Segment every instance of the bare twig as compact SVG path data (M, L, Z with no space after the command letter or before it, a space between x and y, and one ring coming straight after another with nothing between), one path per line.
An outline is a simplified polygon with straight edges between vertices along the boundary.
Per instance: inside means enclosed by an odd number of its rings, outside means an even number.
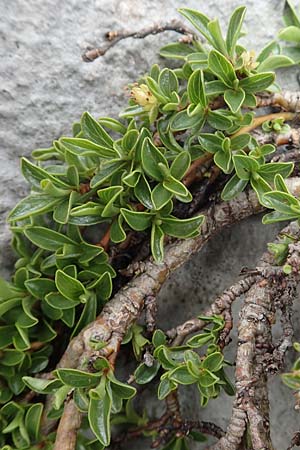
M262 280L256 283L248 292L240 316L240 321L238 331L238 345L236 361L236 397L230 424L225 435L210 450L238 450L242 440L247 423L248 423L252 446L252 450L272 450L273 446L270 438L269 415L269 406L267 386L267 375L272 357L271 327L274 322L275 308L275 298L286 290L286 281L295 277L295 281L299 282L299 245L290 246L290 256L288 260L294 269L292 275L285 277L280 271L272 270L273 258L269 251L263 255L262 264L270 268L269 273L273 275L267 280ZM299 238L299 227L296 223L292 223L284 230L283 234L289 234ZM290 294L295 293L295 289Z
M300 112L300 92L294 91L282 91L281 93L277 93L262 95L256 95L257 101L257 107L261 107L278 106L287 111L294 112Z
M239 281L221 294L213 303L203 315L207 316L218 315L224 314L224 310L231 311L231 306L233 301L249 290L252 285L260 278L260 275L252 275L248 277ZM190 334L199 331L208 324L204 321L197 318L193 318L178 326L168 331L167 330L167 334L172 340L172 345L181 345L186 337Z
M175 19L165 23L155 24L146 28L136 31L121 30L119 31L112 31L108 32L105 36L107 41L102 47L87 49L85 53L82 56L83 61L88 62L92 62L99 57L105 55L108 50L114 46L120 41L128 38L141 39L146 37L150 35L155 35L167 31L174 31L187 37L187 39L183 39L183 43L190 43L194 40L198 39L194 32L188 28L181 22Z

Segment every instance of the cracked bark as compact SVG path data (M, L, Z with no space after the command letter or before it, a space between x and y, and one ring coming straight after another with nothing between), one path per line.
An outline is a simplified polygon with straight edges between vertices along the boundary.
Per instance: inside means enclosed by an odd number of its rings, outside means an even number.
M274 450L270 435L269 408L267 381L268 371L275 368L270 363L273 357L271 328L275 321L275 298L286 291L286 280L275 271L272 272L278 277L259 281L248 291L240 316L238 331L238 345L236 361L236 396L229 426L226 433L210 450L239 450L247 425L251 436L252 450ZM295 270L290 277L294 285L299 279L296 268L299 272L299 244L296 248L289 246L292 253L288 260ZM295 223L291 223L283 232L299 238L299 226ZM275 263L269 252L265 252L261 260L262 265L267 268ZM288 293L294 295L295 289ZM286 342L285 343L284 350L286 350Z

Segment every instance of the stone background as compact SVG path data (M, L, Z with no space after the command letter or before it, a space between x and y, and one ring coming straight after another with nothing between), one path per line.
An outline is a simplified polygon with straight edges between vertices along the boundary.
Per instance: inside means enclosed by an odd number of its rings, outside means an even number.
M12 268L13 257L9 248L10 237L5 220L7 213L16 202L26 194L28 188L21 178L19 170L19 158L23 155L29 156L32 149L50 146L52 140L70 132L72 122L78 120L85 109L98 116L105 115L116 115L126 103L125 87L148 70L152 63L159 61L157 54L160 46L177 37L171 32L138 41L129 40L121 42L104 57L91 64L83 63L80 56L86 46L100 43L104 32L111 29L129 28L136 29L160 20L177 17L176 8L184 6L199 9L207 15L219 17L223 25L232 10L242 2L247 5L246 27L248 34L244 41L250 48L259 49L275 37L282 24L281 17L284 0L187 0L183 3L178 0L11 0L0 0L0 170L1 189L0 193L0 273L7 277ZM170 279L160 295L160 325L170 327L170 317L174 325L183 319L202 312L206 304L235 280L242 266L253 267L266 245L276 233L276 227L262 226L259 218L253 218L242 224L225 231ZM276 432L274 439L276 450L282 450L288 446L289 435L299 427L299 417L289 407L293 402L292 393L276 380L271 380L271 404L275 407L272 416L272 424ZM202 418L208 418L225 427L228 416L228 400L223 397L198 414ZM296 77L299 69L295 68L280 72L279 76L289 88L298 88ZM183 408L196 418L196 405L192 391L185 396ZM227 357L234 361L234 345Z

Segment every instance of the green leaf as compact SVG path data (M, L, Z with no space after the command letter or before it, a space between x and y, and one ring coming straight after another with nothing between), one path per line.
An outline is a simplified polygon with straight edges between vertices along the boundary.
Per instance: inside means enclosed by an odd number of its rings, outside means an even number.
M216 352L212 353L207 356L206 357L202 363L202 367L210 371L211 372L215 372L219 371L222 367L224 359L224 356L219 352Z
M144 363L140 364L135 371L134 374L135 379L136 383L141 384L146 384L153 380L157 374L160 367L160 364L156 361L154 361L152 365L153 366L148 366Z
M159 210L165 206L171 199L173 197L173 193L166 189L164 187L161 183L158 183L154 188L152 192L151 197L152 203L155 210Z
M151 141L148 137L144 141L142 149L142 164L145 171L149 176L155 180L159 181L163 181L164 178L159 168L158 164L162 164L165 167L169 167L166 159L163 155L158 149Z
M28 433L29 437L34 441L38 439L41 419L44 405L41 403L35 403L29 407L26 413L24 424Z
M170 380L180 384L185 385L193 384L197 382L197 378L192 375L188 370L186 366L184 365L185 366L180 366L171 371L169 375Z
M117 161L110 163L105 163L107 164L101 166L100 171L91 179L90 186L92 189L97 187L104 183L104 181L106 181L116 173L121 171L125 165L126 163L122 161Z
M110 443L111 432L110 431L110 417L112 405L112 399L106 389L103 398L98 399L94 398L90 398L89 406L88 411L88 418L91 429L97 438L106 448Z
M240 150L244 148L250 144L251 138L250 134L246 134L248 133L244 134L240 134L230 139L230 144L231 150Z
M25 283L26 288L34 297L42 299L45 295L54 290L55 290L55 284L53 280L46 278L31 278L33 279L26 280Z
M123 208L122 207L120 211L125 220L131 228L137 231L143 231L148 228L151 224L152 223L153 215L150 213L146 212L142 212L132 211L128 209Z
M97 144L87 139L79 138L60 138L59 142L64 148L73 154L79 156L94 156L104 158L113 158L118 156L117 152L112 148Z
M292 59L285 55L272 55L263 60L262 63L258 66L257 71L259 72L272 71L282 67L286 67L290 66L294 64L294 62Z
M15 221L20 220L36 215L50 211L57 205L61 202L61 198L51 198L50 196L43 194L36 194L34 195L30 195L19 202L16 206L10 213L8 217L8 221Z
M178 195L184 197L188 196L189 192L183 183L182 183L173 177L171 176L170 176L165 180L163 182L163 187L168 190L172 193L176 195Z
M289 194L285 192L277 191L273 190L275 191L265 193L264 198L270 203L271 207L280 213L284 214L289 215L293 214L294 211L291 208L291 206L299 207L299 201L290 194Z
M199 233L199 229L202 224L204 220L204 215L198 216L186 219L179 219L171 217L167 217L162 219L163 223L162 223L161 227L164 233L170 236L181 238L186 238L192 236L194 236L196 232Z
M210 41L211 37L207 27L210 20L208 17L198 11L192 9L186 8L179 8L178 10L180 14L181 14L188 19L197 30L209 41Z
M206 332L204 333L198 334L189 339L186 344L190 347L193 348L197 348L201 347L207 343L211 340L212 340L212 336L210 332Z
M294 164L290 162L284 163L278 163L269 163L265 164L260 168L258 172L261 177L267 182L272 183L274 180L275 175L280 175L284 178L285 178L289 176L293 170L294 166Z
M232 172L232 161L231 152L225 152L222 150L223 151L218 151L214 156L214 161L217 166L221 168L223 172L227 174Z
M100 117L98 120L99 123L107 128L112 130L123 135L124 134L126 133L127 129L121 122L115 119L108 117Z
M34 187L40 189L40 182L45 179L51 180L57 185L63 188L69 188L68 184L64 183L59 179L53 176L48 172L44 169L32 163L24 157L21 160L21 169L22 173L28 182Z
M219 378L212 373L208 370L203 368L199 375L199 384L204 387L209 387L213 385L219 381Z
M240 109L245 99L245 93L242 88L237 90L227 89L224 94L224 99L227 104L233 113L237 113Z
M160 55L166 58L170 58L182 60L185 60L187 55L189 55L192 51L193 53L193 48L185 43L181 43L177 42L179 43L171 43L164 46L159 51Z
M177 131L186 130L194 127L200 124L198 123L201 123L202 117L202 116L197 115L191 116L188 115L187 110L182 110L173 116L170 122L170 127L172 131Z
M237 176L242 180L249 180L251 177L251 173L256 172L259 170L260 166L256 160L252 157L243 155L233 155L233 160Z
M22 379L26 385L27 386L32 390L39 393L44 394L51 394L53 393L62 386L62 384L60 380L53 380L41 379L32 377L24 376Z
M187 90L190 101L195 104L199 104L204 108L206 108L208 102L207 101L205 90L204 76L202 70L196 70L191 76L188 81Z
M190 153L186 151L181 151L177 156L172 163L170 170L171 175L175 178L179 180L181 180L184 176L189 168L191 163L191 158Z
M88 112L84 112L81 118L81 124L82 130L85 136L85 137L89 139L95 143L108 148L113 148L113 139L109 135L103 128Z
M290 0L285 0L283 14L283 20L286 26L290 26L293 25L297 27L300 27L300 21L296 11L292 4Z
M160 89L165 96L170 98L172 93L178 91L178 82L177 78L175 74L172 70L166 68L161 71L159 75L158 82Z
M63 384L76 388L90 388L99 384L101 376L98 372L97 374L83 371L76 369L65 369L61 368L54 371L54 375L60 379Z
M170 392L176 389L177 385L176 383L172 381L167 378L161 380L159 385L158 388L158 399L161 400L165 399Z
M295 42L298 44L300 41L300 28L297 26L288 26L290 27L285 28L279 32L278 37L283 40L290 42Z
M207 118L207 120L210 126L218 130L227 130L231 128L233 124L231 120L227 117L219 110L220 111L209 111Z
M225 84L229 87L235 87L235 81L237 80L235 72L232 65L225 56L222 55L219 51L215 50L211 50L209 54L208 61L208 65L210 70Z
M208 23L207 27L209 31L211 36L211 40L213 41L213 46L219 51L223 54L227 55L227 50L225 42L223 37L218 19L214 19Z
M108 375L108 379L110 380L110 384L112 391L116 396L121 398L122 399L130 399L136 395L136 390L134 387L120 381L114 376L113 372L109 372Z
M44 227L35 226L31 227L25 229L24 232L25 236L38 247L47 250L51 251L55 251L62 247L65 244L75 244L75 242L65 235Z
M146 178L142 172L140 179L134 189L134 193L136 197L146 208L151 209L153 208L151 196L151 190L148 182Z
M259 200L264 206L269 207L269 205L266 198L264 198L264 194L270 191L271 188L269 184L260 176L256 173L255 176L256 177L252 176L250 181L251 185L251 186L255 191L257 195Z
M219 151L222 151L222 145L223 139L219 136L215 134L209 133L203 133L199 135L198 139L200 144L207 152L211 153L215 153Z
M242 6L235 9L235 10L231 16L227 32L226 40L226 44L228 53L231 57L233 57L235 53L236 44L240 36L243 22L246 11L246 7Z
M263 91L269 87L274 81L275 77L274 73L270 72L264 72L266 73L261 73L253 75L250 75L249 77L241 79L239 83L239 86L248 93L253 93Z
M115 219L111 225L110 236L112 242L117 243L123 242L126 238L126 234L123 227L123 218L121 214L119 214L116 219Z
M115 206L114 204L117 200L124 189L122 186L111 186L97 191L97 194L101 202L104 206L102 213L101 212L102 217L111 217L116 215L119 211L119 207Z
M152 254L156 262L161 262L163 259L164 254L163 247L164 238L164 234L160 226L154 224L152 225L151 234L151 248Z
M68 275L61 270L57 270L55 276L55 281L58 291L65 297L70 300L75 301L80 301L80 296L86 294L86 290L80 281Z
M225 201L229 201L235 197L244 190L248 183L248 180L242 180L235 174L226 184L221 194L221 198Z

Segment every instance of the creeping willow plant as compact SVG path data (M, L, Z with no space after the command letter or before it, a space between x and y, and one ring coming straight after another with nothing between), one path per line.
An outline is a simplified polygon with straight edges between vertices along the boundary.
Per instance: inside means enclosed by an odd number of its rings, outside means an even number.
M287 28L279 34L282 39L296 41L296 47L288 47L289 56L281 54L278 42L271 42L256 56L238 43L245 13L245 7L238 7L231 16L226 35L222 34L218 20L212 20L199 12L184 8L179 11L194 27L200 36L189 44L173 43L162 48L160 55L180 61L176 69L152 67L149 73L133 85L129 105L120 115L120 120L105 117L93 118L87 111L73 127L73 137L62 136L50 148L34 150L31 161L23 157L21 165L22 173L32 190L9 214L14 250L18 257L11 283L1 280L0 316L0 446L3 450L26 449L52 448L54 435L42 436L40 427L44 396L25 395L31 390L38 394L53 394L54 401L48 417L55 420L61 416L64 402L71 390L77 407L85 416L78 439L79 448L100 449L110 445L112 423L139 426L147 423L148 418L135 413L131 399L137 393L135 388L117 379L108 361L102 357L94 361L91 368L85 361L79 369L57 368L50 379L37 375L53 370L56 363L57 342L63 339L65 344L95 319L111 296L117 267L109 262L106 245L93 244L87 237L88 228L95 225L105 231L108 241L114 248L142 232L149 240L153 258L158 264L164 259L164 241L174 238L185 239L201 234L202 215L181 219L176 212L180 206L193 200L187 181L193 163L203 157L212 159L226 181L221 196L225 201L234 198L250 184L263 204L274 210L264 217L265 222L300 218L300 202L288 192L284 180L293 171L293 164L268 162L275 147L269 144L261 146L249 133L241 131L253 122L257 93L278 91L273 69L293 64L293 57L299 54L300 23L291 5L287 3L285 14ZM224 370L226 364L217 341L224 324L222 317L214 316L208 319L208 328L179 347L170 347L164 333L157 330L151 340L144 337L142 327L134 325L124 342L131 341L138 360L145 347L153 353L153 364L140 363L134 372L137 384L147 384L159 376L158 398L163 399L179 385L195 384L199 392L201 405L218 396L222 387L229 395L233 392ZM266 132L288 130L281 119L263 124ZM165 449L188 449L188 439L179 438L169 443ZM102 341L92 340L89 345L97 351L106 345ZM189 438L203 440L203 435L190 433ZM87 438L86 428L92 429L93 438Z

